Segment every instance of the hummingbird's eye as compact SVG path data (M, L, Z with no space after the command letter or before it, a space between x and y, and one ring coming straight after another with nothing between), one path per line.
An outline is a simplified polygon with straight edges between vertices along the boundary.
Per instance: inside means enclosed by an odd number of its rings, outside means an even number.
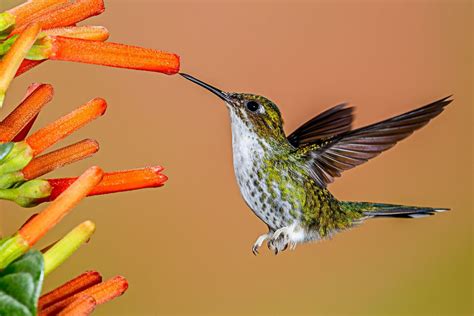
M255 101L249 101L246 103L246 107L249 111L253 112L255 112L260 109L260 104Z

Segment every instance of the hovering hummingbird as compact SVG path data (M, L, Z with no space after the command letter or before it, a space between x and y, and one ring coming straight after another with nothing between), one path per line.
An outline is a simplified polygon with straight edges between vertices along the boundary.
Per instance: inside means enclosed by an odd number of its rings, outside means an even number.
M445 208L418 207L399 205L364 202L349 202L337 200L325 187L343 172L359 165L378 155L426 124L432 119L441 113L452 100L447 97L414 110L368 126L352 130L353 108L343 103L327 110L308 121L288 136L284 133L282 116L276 104L262 96L244 93L230 93L222 91L187 74L181 73L183 77L205 88L224 100L230 114L232 133L233 161L234 169L241 194L249 207L268 227L268 232L258 237L252 248L255 255L266 239L268 248L276 254L288 248L293 249L300 243L328 238L337 233L358 224L367 219L380 216L387 217L422 217L449 210Z

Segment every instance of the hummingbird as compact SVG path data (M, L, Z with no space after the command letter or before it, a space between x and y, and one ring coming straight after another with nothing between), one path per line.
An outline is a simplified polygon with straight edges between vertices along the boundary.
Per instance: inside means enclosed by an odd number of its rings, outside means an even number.
M284 133L282 116L277 105L265 97L253 94L225 92L185 73L180 73L183 77L208 90L224 101L230 113L234 171L241 194L247 205L268 227L268 232L258 237L252 247L252 251L255 255L266 240L268 248L276 254L287 249L294 249L298 244L326 239L374 217L393 217L418 218L449 210L445 208L421 207L379 203L341 201L335 198L326 187L344 171L360 165L377 156L425 125L432 119L440 114L451 101L450 96L403 114L360 128L352 129L354 108L344 104L337 105L319 114L302 125L289 135Z

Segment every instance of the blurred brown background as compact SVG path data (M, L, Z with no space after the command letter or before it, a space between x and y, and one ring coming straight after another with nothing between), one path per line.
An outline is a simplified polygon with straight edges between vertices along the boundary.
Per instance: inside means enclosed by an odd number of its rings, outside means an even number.
M101 142L101 151L93 158L54 173L53 177L76 175L94 163L109 171L161 163L170 179L164 188L87 199L43 240L43 245L55 240L84 219L93 219L98 228L90 243L45 280L49 290L87 269L97 269L107 277L122 273L130 282L130 290L120 299L97 309L97 315L463 315L473 314L473 198L473 58L473 1L274 1L193 2L108 0L106 13L87 22L108 26L112 35L110 40L176 52L182 56L182 70L225 90L252 92L268 96L280 106L289 132L317 113L344 100L357 106L356 127L396 115L453 93L455 102L438 118L392 150L346 174L329 187L339 199L451 207L451 212L419 220L379 219L337 236L332 241L303 245L275 257L265 249L257 258L250 251L255 238L267 229L244 204L235 182L231 160L230 129L227 111L219 99L180 77L62 62L48 62L13 82L3 114L14 108L30 82L50 82L56 87L55 100L45 109L35 127L43 125L97 95L109 101L108 114L68 139L60 145L91 136ZM2 234L13 232L34 210L22 209L10 203L0 202ZM22 1L1 0L2 10Z

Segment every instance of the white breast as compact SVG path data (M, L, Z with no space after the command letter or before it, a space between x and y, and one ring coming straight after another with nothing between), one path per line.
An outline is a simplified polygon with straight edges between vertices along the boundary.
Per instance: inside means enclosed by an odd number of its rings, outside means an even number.
M275 217L274 210L270 206L270 201L277 202L271 197L265 176L260 173L260 178L258 174L263 167L263 159L269 159L264 155L270 151L265 147L270 146L261 139L235 114L231 111L233 158L234 170L241 193L246 203L258 217L268 225L274 229L280 226L280 220ZM284 205L286 210L289 205Z

